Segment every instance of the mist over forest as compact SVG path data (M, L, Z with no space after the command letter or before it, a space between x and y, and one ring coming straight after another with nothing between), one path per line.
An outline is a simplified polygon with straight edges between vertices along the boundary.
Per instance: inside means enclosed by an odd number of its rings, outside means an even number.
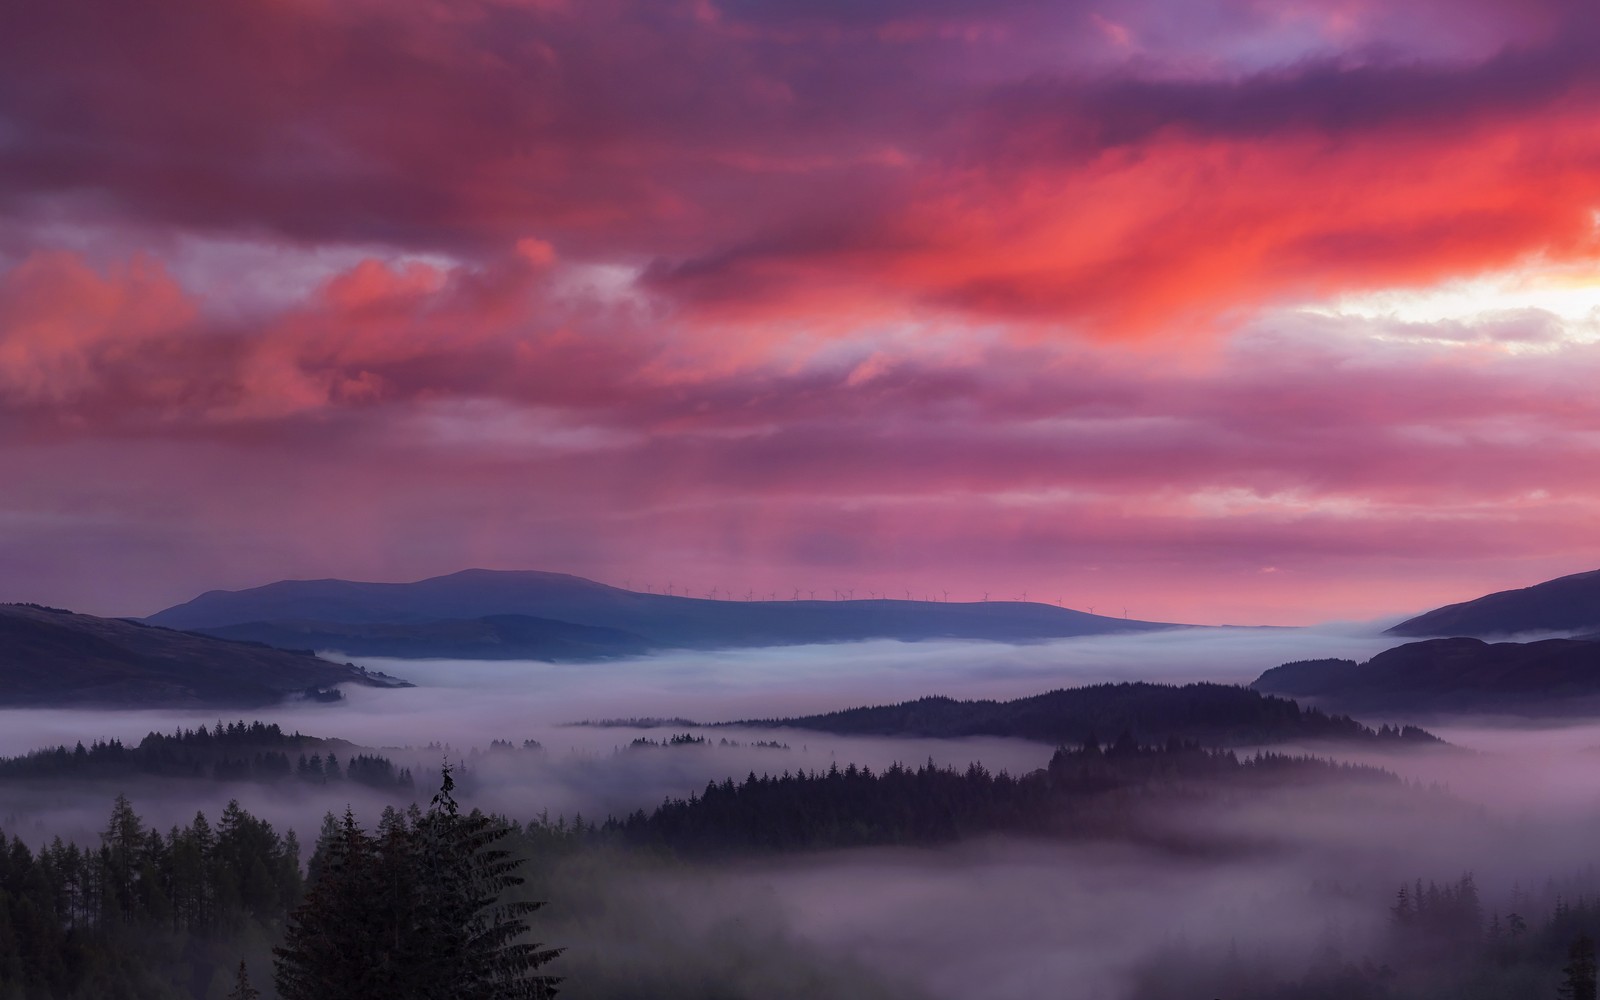
M0 715L0 829L45 857L52 843L103 844L110 801L125 794L142 823L158 833L239 807L310 850L346 810L368 830L389 810L424 807L448 764L463 807L505 818L527 882L517 892L548 903L529 918L536 939L566 949L542 970L567 979L574 994L607 997L835 995L1016 1000L1043 995L1119 1000L1189 996L1194 983L1220 997L1500 996L1499 989L1555 989L1572 926L1600 890L1591 835L1600 816L1600 722L1468 717L1430 722L1427 739L1294 739L1215 750L1177 740L1147 746L1111 730L1068 748L1020 738L880 736L720 723L893 703L929 695L998 700L1131 680L1243 684L1278 663L1330 657L1364 659L1394 643L1363 628L1318 630L1186 630L1020 644L890 641L685 653L596 662L360 660L415 687L346 686L339 701L292 700L259 715L282 734L282 765L232 716L209 709L16 709ZM273 916L242 918L236 947L269 997ZM251 750L175 755L197 729ZM1433 900L1429 924L1401 925L1396 892ZM196 996L220 996L231 983L218 960L205 967ZM356 780L355 757L382 759L383 780ZM135 752L149 732L175 735L140 758ZM1362 720L1398 737L1403 718Z

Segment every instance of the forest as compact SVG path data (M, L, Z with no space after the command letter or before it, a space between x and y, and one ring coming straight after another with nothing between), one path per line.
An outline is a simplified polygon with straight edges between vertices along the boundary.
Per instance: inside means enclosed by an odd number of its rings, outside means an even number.
M211 728L180 729L169 735L152 732L131 748L116 739L37 750L18 757L0 758L0 779L124 779L147 776L208 779L218 781L272 782L291 780L324 783L348 780L377 788L412 789L415 783L412 772L377 754L362 752L351 744L283 732L277 724L239 721L225 724L219 721ZM342 764L334 748L347 747L348 757Z
M13 836L0 859L0 999L46 998L156 1000L225 996L236 1000L262 996L249 971L271 982L284 1000L357 1000L382 996L396 1000L532 1000L554 996L558 979L538 971L560 952L524 940L536 902L504 900L501 895L521 884L519 859L498 845L509 829L503 821L457 809L449 767L429 809L386 810L372 834L362 830L352 813L326 819L302 874L300 843L292 830L282 834L231 802L214 825L202 814L165 834L145 825L126 798L117 797L98 846L53 842L35 852Z
M524 821L457 807L452 767L442 768L440 791L429 807L386 808L377 817L327 814L309 847L232 802L213 820L202 813L164 831L145 823L127 797L115 799L96 843L3 841L0 870L0 1000L127 998L194 1000L277 996L297 1000L373 997L545 997L583 982L562 983L561 940L544 946L543 900L555 911L593 912L596 871L712 871L744 857L815 856L861 849L934 851L995 837L1054 843L1131 843L1177 858L1259 849L1173 821L1212 806L1225 809L1287 790L1372 790L1390 807L1448 804L1448 795L1373 766L1267 751L1244 754L1175 738L1151 747L1125 731L1114 741L1057 748L1045 766L1022 774L925 764L764 772L710 783L700 792L605 820L540 816ZM1485 905L1473 875L1397 885L1388 901L1332 884L1310 888L1381 916L1382 935L1359 943L1330 938L1311 955L1285 955L1242 939L1223 951L1178 941L1156 943L1129 974L1131 1000L1175 1000L1196 994L1250 1000L1431 1000L1554 995L1593 979L1591 934L1600 921L1600 875L1590 872L1514 895L1509 906ZM134 749L103 741L61 757L61 748L14 759L6 767L128 767L185 770L272 742L292 751L306 738L262 723L241 723L145 739ZM595 968L594 996L708 996L703 979L644 983ZM448 940L452 927L482 945L475 972L456 966L448 990L425 942ZM634 746L662 753L692 752L707 740L684 732ZM541 753L530 743L497 742L491 753Z
M1230 750L1210 750L1175 738L1163 747L1142 747L1127 733L1105 748L1092 741L1077 749L1057 748L1047 767L1016 777L974 763L963 769L895 764L879 772L852 764L819 772L751 773L739 784L729 778L685 799L670 799L651 811L608 820L591 833L595 837L694 855L895 845L935 845L988 834L1013 834L1062 838L1098 836L1140 837L1159 827L1159 814L1200 798L1256 787L1360 782L1399 785L1401 779L1381 768L1271 752L1242 756ZM685 734L670 740L684 746L693 738Z

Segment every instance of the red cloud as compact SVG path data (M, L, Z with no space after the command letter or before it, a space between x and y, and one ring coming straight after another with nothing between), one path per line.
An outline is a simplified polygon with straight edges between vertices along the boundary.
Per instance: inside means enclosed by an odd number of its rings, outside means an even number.
M89 0L18 7L0 35L0 117L8 139L0 197L24 235L38 218L151 229L266 234L290 241L381 245L486 258L533 232L569 260L646 265L655 292L738 318L782 316L826 326L842 313L856 323L957 309L968 315L1037 318L1050 327L1104 336L1188 328L1286 298L1425 280L1502 264L1527 253L1592 254L1600 74L1589 55L1600 38L1600 15L1572 2L1440 4L1303 3L1269 15L1255 3L1216 2L1175 11L1116 1L1093 12L1040 4L647 4L608 0L578 5L301 3L159 1L154 8ZM1092 15L1121 24L1142 55L1107 57Z

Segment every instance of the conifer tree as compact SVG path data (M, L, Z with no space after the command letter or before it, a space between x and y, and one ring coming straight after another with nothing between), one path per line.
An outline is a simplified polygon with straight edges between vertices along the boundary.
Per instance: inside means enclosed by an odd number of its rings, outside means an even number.
M401 996L384 989L380 922L396 917L391 902L374 893L374 849L348 808L337 834L327 846L319 874L285 931L284 946L274 949L276 987L284 1000L360 1000L367 997Z
M241 960L236 976L235 986L227 995L226 1000L258 1000L261 996L260 992L252 986L249 980L245 962Z
M276 985L283 1000L539 1000L554 996L557 979L537 972L561 952L524 941L528 928L526 917L542 904L504 901L502 895L523 881L514 873L520 862L497 845L506 832L499 823L477 812L463 815L453 797L454 779L448 766L430 809L410 822L396 813L387 813L376 837L363 832L348 809L336 836L319 841L319 870L303 903L293 914L282 947L276 949Z
M536 1000L554 995L556 978L538 975L535 970L561 953L520 939L529 931L526 918L543 903L501 901L501 895L524 881L514 873L522 862L497 845L506 832L498 823L476 811L463 817L452 794L455 785L450 767L443 768L441 787L414 832L420 861L418 898L426 940L437 942L429 970L435 986L425 995L460 1000Z

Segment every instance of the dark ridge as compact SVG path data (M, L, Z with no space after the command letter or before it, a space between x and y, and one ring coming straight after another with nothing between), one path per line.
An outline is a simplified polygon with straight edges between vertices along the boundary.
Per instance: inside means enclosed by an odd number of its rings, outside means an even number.
M1315 699L1319 705L1345 711L1373 712L1580 715L1600 713L1600 642L1569 639L1489 643L1476 638L1456 637L1407 643L1382 652L1361 664L1348 660L1318 660L1290 663L1265 671L1251 686L1259 691Z
M1562 577L1520 589L1504 591L1437 609L1409 619L1387 630L1387 634L1408 637L1477 637L1510 636L1526 633L1578 632L1600 630L1600 570Z
M382 687L409 687L409 683L350 664L328 662L312 655L55 609L13 604L0 607L0 706L58 706L62 705L251 707L273 704L292 697L337 698L337 685L349 683Z
M752 720L724 725L801 728L843 734L953 738L977 736L1011 737L1057 744L1073 744L1124 731L1140 743L1161 743L1173 738L1212 746L1247 746L1311 740L1357 741L1402 740L1401 732L1392 729L1374 730L1345 715L1334 715L1243 687L1205 683L1180 686L1139 682L1062 689L1010 701L959 701L945 697L929 697L893 705L864 707L795 718ZM1430 734L1409 727L1405 742L1440 742Z

